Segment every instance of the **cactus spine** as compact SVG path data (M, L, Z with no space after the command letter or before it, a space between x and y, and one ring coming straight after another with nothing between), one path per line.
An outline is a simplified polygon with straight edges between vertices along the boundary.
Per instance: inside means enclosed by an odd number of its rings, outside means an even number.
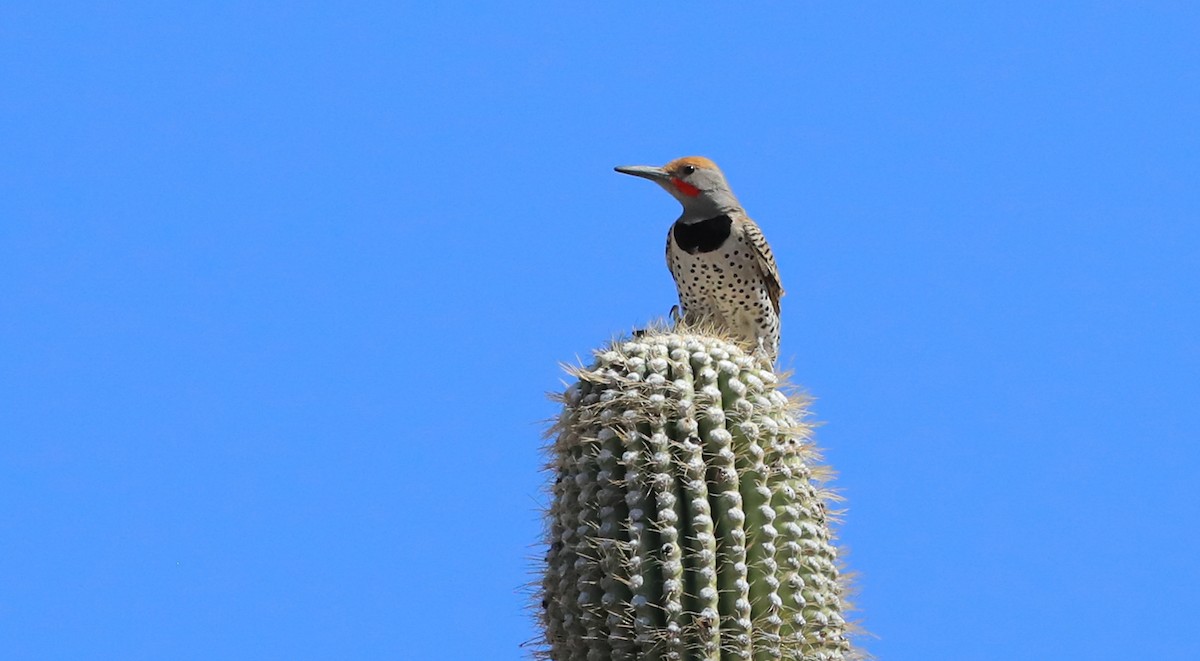
M591 367L570 370L579 379L562 395L563 411L551 434L549 469L554 480L547 518L547 552L540 593L545 656L556 661L704 661L791 659L839 661L853 657L842 612L844 589L825 509L831 495L819 486L827 473L816 464L802 400L781 393L776 375L736 345L711 336L654 332L601 349Z

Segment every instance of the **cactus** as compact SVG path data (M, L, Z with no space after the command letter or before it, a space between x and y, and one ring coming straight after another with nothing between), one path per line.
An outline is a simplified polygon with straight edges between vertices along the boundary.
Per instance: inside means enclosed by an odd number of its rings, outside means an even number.
M845 589L826 509L833 496L821 486L829 472L817 464L803 397L785 395L773 370L732 343L711 335L651 331L599 350L591 368L568 368L577 379L562 396L563 412L550 433L548 469L554 479L546 519L547 550L539 593L543 657L559 661L705 661L791 659L840 661L859 657L851 647L843 614Z

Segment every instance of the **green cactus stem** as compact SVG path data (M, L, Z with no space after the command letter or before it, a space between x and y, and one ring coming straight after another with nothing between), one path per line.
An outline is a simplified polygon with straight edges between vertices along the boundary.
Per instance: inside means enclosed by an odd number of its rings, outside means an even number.
M849 642L844 613L845 588L826 506L834 498L823 486L829 471L818 464L802 397L785 395L773 370L735 344L711 335L651 332L601 348L592 367L570 369L577 380L562 396L563 413L551 432L549 471L554 479L547 519L547 550L540 592L543 657L559 661L762 661L780 659L839 661L860 657Z

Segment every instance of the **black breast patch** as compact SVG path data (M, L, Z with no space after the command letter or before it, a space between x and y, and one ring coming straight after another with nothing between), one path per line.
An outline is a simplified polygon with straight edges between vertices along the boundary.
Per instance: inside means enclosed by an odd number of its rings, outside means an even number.
M731 232L732 219L727 215L722 215L691 224L676 222L673 228L673 236L676 243L680 248L690 254L710 252L719 248L729 236Z

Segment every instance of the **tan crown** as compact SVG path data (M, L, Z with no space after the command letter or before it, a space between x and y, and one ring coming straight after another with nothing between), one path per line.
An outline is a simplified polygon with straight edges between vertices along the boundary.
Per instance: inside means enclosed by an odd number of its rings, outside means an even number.
M675 174L679 169L689 165L701 169L719 170L718 166L711 160L707 158L699 156L689 156L676 159L667 164L663 169L670 173Z

